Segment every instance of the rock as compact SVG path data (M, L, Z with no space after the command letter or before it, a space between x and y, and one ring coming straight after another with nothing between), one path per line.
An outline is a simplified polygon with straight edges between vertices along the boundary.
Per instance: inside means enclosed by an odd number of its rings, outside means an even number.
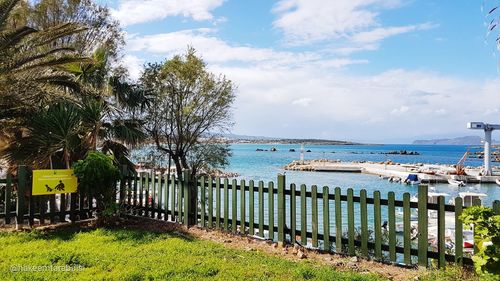
M289 152L295 152L295 149L289 149Z
M358 262L359 260L357 256L354 256L350 258L349 261L352 262Z
M228 239L223 240L224 243L232 243L232 240Z
M307 256L302 250L299 250L297 253L297 257L300 259L304 259L308 257Z

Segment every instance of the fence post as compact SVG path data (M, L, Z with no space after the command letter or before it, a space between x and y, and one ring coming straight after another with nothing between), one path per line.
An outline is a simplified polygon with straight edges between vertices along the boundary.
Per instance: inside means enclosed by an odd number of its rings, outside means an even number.
M122 165L121 176L120 183L119 198L119 202L120 204L124 204L125 202L125 185L126 179L128 175L128 168L126 164Z
M500 215L500 200L495 200L492 205L493 211L496 213L494 214Z
M16 216L16 228L20 227L18 226L22 224L23 224L25 211L25 202L26 180L26 166L22 165L18 166L17 185L17 195Z
M5 190L5 220L4 218L5 224L10 224L11 220L11 205L12 185L12 178L10 174L11 173L7 174Z
M428 266L428 259L427 255L428 249L428 213L427 209L428 197L428 185L419 185L418 196L418 233L419 231L418 238L418 265L426 267Z
M190 170L185 170L184 173L183 183L184 193L184 222L186 226L190 226L195 225L197 220L196 216L197 204L197 182L193 180L193 176Z
M281 174L278 174L277 184L278 186L278 208L277 206L278 212L278 241L281 242L285 242L285 188L285 175Z

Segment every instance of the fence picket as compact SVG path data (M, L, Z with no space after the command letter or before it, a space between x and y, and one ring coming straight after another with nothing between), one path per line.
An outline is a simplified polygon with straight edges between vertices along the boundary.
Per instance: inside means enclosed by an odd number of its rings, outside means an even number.
M353 190L353 189L348 187L347 192L347 204L348 226L348 252L351 256L355 255L355 247L354 243L355 237L354 214Z
M396 236L395 209L395 193L391 191L391 192L388 193L388 231L389 233L388 238L389 246L389 258L391 262L396 262Z
M323 188L323 231L324 243L323 250L326 251L330 251L331 247L330 240L330 229L329 208L329 199L328 197L329 193L329 189L326 185Z
M294 245L296 241L296 191L296 185L291 183L290 188L291 192L290 201L290 238L292 245Z
M231 195L232 193L232 207L231 209L232 213L231 217L232 223L232 232L235 233L236 233L237 229L237 183L236 179L233 179L232 182Z
M427 185L419 185L418 200L418 229L419 233L418 240L418 262L419 266L427 267L428 265L427 250L428 252L428 212L427 208L428 194L428 189Z
M12 178L10 174L7 174L5 190L5 216L4 220L6 224L10 224L11 222L11 207L12 187Z
M241 180L240 183L240 233L244 234L246 233L245 228L246 215L245 208L246 203L245 192L245 180Z
M463 263L463 223L459 216L462 214L463 204L463 202L461 197L456 197L455 200L455 262L460 265L464 264Z
M217 176L215 180L216 186L216 229L220 229L221 225L221 195L220 178L218 177Z
M258 187L259 207L259 235L260 237L264 237L264 192L263 194L264 183L263 181L259 181Z
M335 213L336 239L336 252L340 254L341 252L342 254L342 228L341 199L341 189L338 187L336 187L334 193L335 191Z
M410 222L411 218L410 199L410 194L408 193L404 193L403 196L403 235L404 259L404 263L407 264L411 264L411 236L410 238L411 228Z
M213 183L212 177L209 177L208 180L208 222L208 226L209 228L213 228L213 187L212 183Z
M382 257L381 244L382 246L381 227L381 215L380 196L380 192L375 190L374 195L374 225L375 247L375 259L380 260Z
M269 192L268 193L268 206L269 206L268 210L269 234L269 239L274 240L274 184L273 182L269 182L268 187Z
M438 245L438 254L439 252L438 264L439 268L444 268L445 266L445 209L444 204L445 206L445 200L444 196L439 196L438 199L438 211L437 209L438 217L438 231L437 235L438 241L437 247Z
M201 197L200 202L200 211L201 209L200 216L201 214L200 223L201 227L205 227L205 215L206 193L205 187L206 183L205 181L205 177L202 176L200 180L200 193Z
M368 257L368 226L367 201L367 192L364 188L360 192L360 200L361 232L361 250L362 256L367 257Z
M306 185L302 184L301 187L301 242L304 247L307 243L307 210L306 189Z
M311 209L312 215L312 247L317 248L318 246L318 207L317 192L317 188L316 184L311 186L312 196L312 211Z
M285 187L285 176L283 175L278 175L277 186L278 190L277 197L277 201L278 207L277 205L278 213L278 241L283 242L285 241Z
M255 181L251 180L249 182L249 235L253 236L254 234L254 225L255 217L254 210L255 212L254 199L254 182Z
M224 181L224 223L224 230L227 231L229 230L229 200L228 187L229 183L227 178L225 178Z

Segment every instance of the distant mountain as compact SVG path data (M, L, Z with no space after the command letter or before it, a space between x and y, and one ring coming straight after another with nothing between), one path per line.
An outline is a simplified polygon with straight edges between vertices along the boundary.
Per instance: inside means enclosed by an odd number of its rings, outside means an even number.
M297 139L285 138L271 137L257 136L239 135L231 134L227 134L223 136L228 140L233 143L266 143L289 144L306 144L335 145L350 145L361 144L356 142L334 140L316 139Z
M477 136L466 136L464 137L459 137L451 139L441 139L421 140L417 140L413 141L413 144L439 145L481 145L483 140L481 137ZM491 141L494 143L498 143L499 142L495 140Z

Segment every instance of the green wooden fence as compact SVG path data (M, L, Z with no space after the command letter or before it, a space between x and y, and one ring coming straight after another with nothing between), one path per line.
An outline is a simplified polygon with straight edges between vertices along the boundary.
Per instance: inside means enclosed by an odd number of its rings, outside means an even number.
M260 238L289 243L297 243L324 251L373 258L377 260L410 265L428 266L432 259L441 268L448 262L462 264L471 264L470 255L464 254L463 243L463 225L458 218L463 210L461 198L454 198L455 205L446 205L444 197L440 197L437 203L427 203L428 189L424 184L418 187L418 202L411 201L409 193L404 193L401 200L397 200L394 192L389 192L386 197L376 190L371 197L363 188L357 196L350 187L344 192L338 187L332 189L328 187L286 185L284 175L279 175L275 186L274 182L239 181L215 178L200 178L195 181L180 180L173 177L169 179L143 174L128 179L125 197L129 199L125 203L129 213L160 218L164 220L175 221L190 225L188 216L197 217L196 222L200 227L218 229L230 232L246 234ZM195 195L197 208L191 211L186 211L186 194L190 192L187 186L196 186ZM446 219L455 221L455 231L452 241L446 241ZM435 225L436 231L434 246L430 245L428 227L432 220L436 221ZM446 242L455 244L453 252L446 248ZM144 194L150 194L148 202L138 199ZM494 209L499 210L500 200L493 203ZM429 212L434 212L435 218L429 218ZM385 230L380 226L387 220ZM402 210L402 215L398 216L397 210ZM419 219L412 220L413 215ZM474 204L482 204L477 200Z
M463 225L458 218L463 210L461 198L454 198L455 205L446 205L443 197L439 198L437 203L429 203L427 185L418 186L418 203L410 199L410 193L405 193L397 200L394 191L383 196L378 190L370 194L363 188L357 195L351 188L344 191L338 187L334 188L288 184L284 175L278 175L277 183L269 182L240 181L216 178L191 179L187 172L182 178L159 176L149 173L142 173L123 177L117 184L117 201L127 214L181 223L190 226L196 224L200 227L218 229L286 243L295 243L329 252L373 258L377 260L410 265L428 266L431 260L442 268L448 261L460 264L472 264L470 256L465 253L463 246ZM30 196L31 180L24 167L20 167L18 176L0 180L1 193L0 200L0 218L6 223L34 223L35 219L42 223L85 219L92 216L94 208L91 192L86 191L60 196ZM455 245L453 251L446 249L446 224L451 218L455 223L455 231L451 242ZM428 226L435 219L435 243L430 247ZM496 200L492 204L496 211L500 211L500 201ZM478 199L473 204L482 204ZM429 218L430 211L435 215Z

